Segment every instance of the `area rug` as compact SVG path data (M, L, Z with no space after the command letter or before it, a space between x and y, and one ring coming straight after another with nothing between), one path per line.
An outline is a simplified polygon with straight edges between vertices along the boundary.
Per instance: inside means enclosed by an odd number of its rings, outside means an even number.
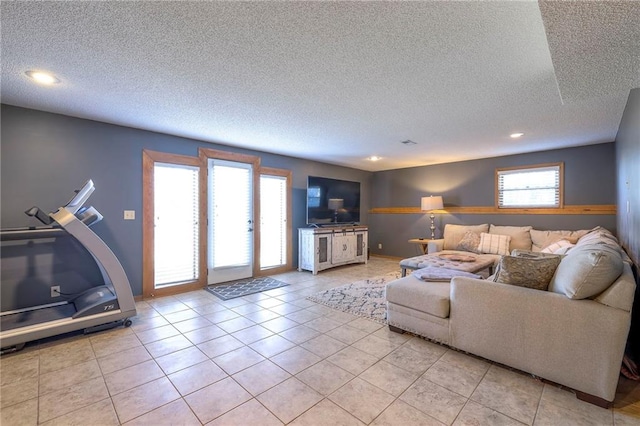
M269 277L255 277L220 284L211 285L205 288L206 290L223 300L227 300L261 292L278 288L290 285L288 284Z
M308 299L335 309L355 315L371 319L380 323L386 324L386 300L385 287L387 283L400 278L400 272L395 272L382 276L363 280L327 290L318 293L307 297Z

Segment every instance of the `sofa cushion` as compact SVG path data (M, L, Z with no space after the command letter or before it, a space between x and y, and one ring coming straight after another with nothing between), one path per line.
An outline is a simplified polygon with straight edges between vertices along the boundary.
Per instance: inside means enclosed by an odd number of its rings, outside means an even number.
M597 296L594 300L605 305L631 312L633 304L636 286L632 270L629 264L623 264L623 273L614 282L611 286Z
M620 246L617 239L611 232L604 228L601 227L597 227L592 230L583 236L577 241L576 246L591 245L591 244L602 245L606 245L620 252Z
M464 236L467 231L475 232L479 234L483 232L488 232L489 226L488 224L474 225L469 226L463 225L446 224L444 230L443 234L444 242L444 250L456 250L460 242Z
M532 244L531 236L530 232L532 228L531 226L524 226L520 227L514 226L498 226L491 224L489 231L490 234L498 234L511 236L509 251L510 252L515 249L531 250Z
M478 249L480 242L480 234L472 231L467 231L462 238L457 246L456 250L468 251L469 252L478 253Z
M502 255L509 255L509 247L511 236L507 235L493 234L485 233L481 233L480 238L480 244L478 250L482 253L486 253Z
M532 246L531 250L535 251L539 251L553 243L563 239L567 240L573 244L577 243L578 239L586 234L590 231L588 230L570 231L566 230L551 231L547 230L543 231L539 230L531 229L530 232L532 242Z
M589 244L574 247L561 261L549 286L549 290L558 293L563 294L572 299L584 299L598 295L608 288L621 274L623 270L623 262L618 250L607 245Z
M548 257L544 256L540 257L529 257L503 256L500 261L493 281L497 282L546 291L560 262L560 257L556 256Z
M449 292L450 294L450 282L432 282L426 283L411 275L391 282L386 287L386 298L388 302L399 305L432 315L441 318L448 318L450 309Z

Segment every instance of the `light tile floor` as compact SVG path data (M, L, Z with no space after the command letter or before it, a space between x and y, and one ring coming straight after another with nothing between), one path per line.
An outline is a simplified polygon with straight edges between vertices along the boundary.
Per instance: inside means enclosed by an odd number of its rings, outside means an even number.
M640 384L621 378L614 409L606 410L577 400L574 394L526 375L413 336L393 333L378 323L343 313L307 300L306 296L332 287L398 270L397 261L373 257L368 265L357 265L325 271L317 276L296 271L275 276L291 286L224 302L204 290L137 303L139 313L131 326L87 336L70 336L28 346L23 351L0 358L0 401L2 425L158 425L162 424L259 425L465 425L469 424L508 425L621 425L640 424Z

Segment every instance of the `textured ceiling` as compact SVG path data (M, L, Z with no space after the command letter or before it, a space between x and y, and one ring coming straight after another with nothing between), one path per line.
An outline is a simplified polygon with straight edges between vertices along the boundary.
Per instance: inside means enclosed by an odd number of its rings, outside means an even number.
M2 103L15 105L224 144L311 159L372 171L448 162L614 141L630 89L640 86L640 2L561 2L557 1L447 2L43 2L1 1ZM50 70L62 81L54 87L41 87L30 82L23 72L32 69ZM508 136L518 130L526 135L516 142ZM377 163L364 159L373 154L384 158ZM414 146L399 143L407 139L417 142Z

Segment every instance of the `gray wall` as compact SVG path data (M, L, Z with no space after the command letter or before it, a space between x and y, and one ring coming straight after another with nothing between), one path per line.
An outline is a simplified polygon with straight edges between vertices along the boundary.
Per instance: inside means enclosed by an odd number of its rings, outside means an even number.
M629 350L636 361L640 363L640 281L637 274L640 261L640 89L634 89L630 93L616 139L616 153L618 172L618 223L619 237L623 246L635 263L636 281L637 286L632 315L632 323L629 338Z
M621 242L637 265L640 263L640 88L631 91L616 138L616 154L618 171L617 184L619 189L617 199L618 207L618 229Z
M564 162L564 205L616 204L616 182L615 143L608 143L588 146L429 166L393 170L374 173L372 184L372 207L419 207L421 196L442 195L445 206L473 207L478 206L494 206L495 169L553 162ZM426 214L370 214L370 241L371 253L402 257L412 256L418 253L419 247L407 243L407 239L430 236L430 220ZM537 229L590 229L598 224L616 233L616 219L614 215L516 215L436 214L436 237L441 238L445 223L468 224L492 223L499 225L530 225ZM378 249L378 244L382 244L383 249Z
M1 105L2 130L1 187L2 200L0 213L2 229L40 224L23 213L29 207L37 205L46 211L54 210L69 199L73 192L87 179L92 178L97 188L87 204L97 207L105 219L92 228L109 246L122 263L131 283L135 295L142 295L142 149L196 156L199 146L261 156L263 166L288 169L293 171L293 192L294 264L297 264L297 228L306 225L306 181L308 174L362 182L361 223L368 223L371 173L363 171L289 157L239 149L188 139L6 105ZM33 243L29 246L2 243L2 311L54 301L49 298L51 285L62 285L62 291L72 293L90 287L99 276L91 261L73 241L58 240ZM123 221L124 209L136 211L136 221Z

